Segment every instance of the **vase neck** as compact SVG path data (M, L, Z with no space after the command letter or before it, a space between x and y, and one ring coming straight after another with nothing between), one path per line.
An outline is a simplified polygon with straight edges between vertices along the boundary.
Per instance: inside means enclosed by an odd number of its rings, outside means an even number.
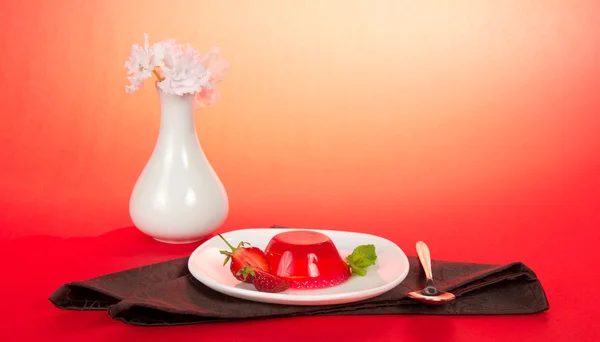
M180 139L185 137L187 135L191 135L191 138L196 138L196 134L194 118L194 110L193 105L194 99L193 95L186 95L180 96L178 95L166 94L160 90L159 92L161 119L159 135L164 136L177 135Z

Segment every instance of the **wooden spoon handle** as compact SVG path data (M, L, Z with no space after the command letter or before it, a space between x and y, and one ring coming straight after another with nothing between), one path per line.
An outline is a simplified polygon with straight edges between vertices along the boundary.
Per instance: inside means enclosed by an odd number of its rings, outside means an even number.
M422 241L418 241L416 245L417 253L420 261L424 270L426 276L428 280L433 280L432 273L430 252L428 246Z

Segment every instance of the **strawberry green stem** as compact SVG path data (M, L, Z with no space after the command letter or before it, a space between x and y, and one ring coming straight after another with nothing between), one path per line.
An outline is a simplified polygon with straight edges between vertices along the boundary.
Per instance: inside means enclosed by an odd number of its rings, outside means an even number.
M232 252L235 252L236 248L231 245L222 235L218 234L217 234L227 245L227 246L231 248Z
M240 276L241 275L244 281L247 279L248 275L255 276L257 276L256 275L253 269L249 266L245 266L236 273L236 275Z

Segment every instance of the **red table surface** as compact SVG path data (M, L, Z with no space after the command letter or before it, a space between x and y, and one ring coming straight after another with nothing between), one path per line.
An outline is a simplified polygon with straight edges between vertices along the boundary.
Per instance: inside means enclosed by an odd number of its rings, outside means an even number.
M540 228L516 237L500 233L484 242L466 237L447 242L438 234L419 233L388 229L386 237L396 242L408 255L414 255L414 242L423 235L428 241L434 257L461 261L502 263L517 260L523 261L535 270L543 285L550 301L550 310L541 314L521 316L367 316L305 317L168 327L145 327L133 326L111 319L105 311L66 311L55 308L46 298L64 282L89 278L106 273L189 255L198 244L184 245L169 245L156 242L132 227L121 229L96 237L62 238L46 236L34 236L0 241L0 254L3 258L2 305L2 326L0 340L122 341L141 340L198 341L202 340L229 341L324 341L336 339L343 341L395 341L404 340L439 341L587 341L600 340L600 328L593 314L598 304L598 235L597 229L599 214L594 206L578 206L560 215L543 215L550 208L531 214L530 219L537 218L539 227L547 227L547 234ZM221 231L234 229L226 226Z

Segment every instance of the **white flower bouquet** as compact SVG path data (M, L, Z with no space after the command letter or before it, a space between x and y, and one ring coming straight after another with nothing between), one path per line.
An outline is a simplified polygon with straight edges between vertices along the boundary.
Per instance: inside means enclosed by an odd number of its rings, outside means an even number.
M157 80L157 87L167 94L183 95L190 94L195 96L197 106L202 107L212 104L219 98L220 94L215 85L224 78L226 72L229 68L229 64L221 57L219 49L215 47L208 52L203 54L189 44L180 44L172 39L157 42L149 44L149 34L144 34L144 47L134 44L125 64L127 71L127 77L130 82L126 87L126 92L130 93L142 89L145 80L154 75Z

